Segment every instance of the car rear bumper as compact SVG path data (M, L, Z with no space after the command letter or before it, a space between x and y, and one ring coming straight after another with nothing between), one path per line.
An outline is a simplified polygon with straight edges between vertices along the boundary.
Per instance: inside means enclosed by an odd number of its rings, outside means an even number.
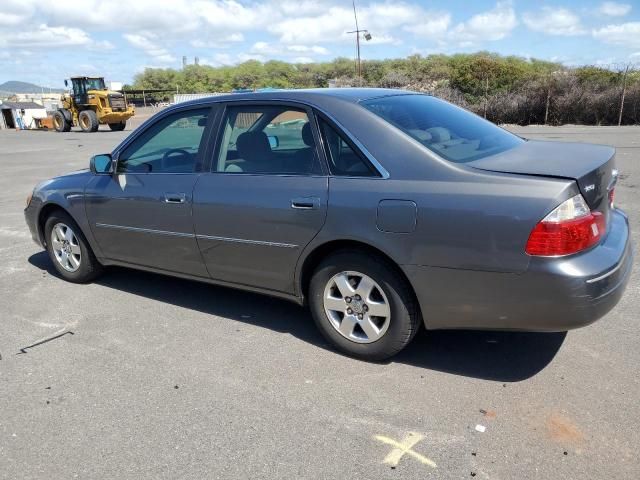
M532 257L527 272L518 274L452 269L418 266L402 266L415 289L427 329L489 329L535 331L563 331L587 325L601 318L617 304L625 289L633 264L633 249L626 215L619 210L613 210L607 237L596 247L580 254L556 258Z

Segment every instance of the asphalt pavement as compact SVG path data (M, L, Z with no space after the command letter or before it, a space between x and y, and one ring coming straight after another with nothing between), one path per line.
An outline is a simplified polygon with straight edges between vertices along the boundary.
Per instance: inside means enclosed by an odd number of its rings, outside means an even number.
M39 180L87 166L90 155L109 151L132 130L122 132L70 133L0 131L0 475L0 479L138 478L189 479L217 478L504 479L636 479L640 474L640 292L638 255L627 293L615 310L591 326L563 334L468 332L422 332L407 350L383 364L360 362L332 351L315 328L307 310L281 300L133 270L111 269L93 285L66 284L55 274L47 256L31 240L23 218L24 199ZM630 215L636 245L640 228L640 127L512 127L524 137L616 145L620 179L615 202Z

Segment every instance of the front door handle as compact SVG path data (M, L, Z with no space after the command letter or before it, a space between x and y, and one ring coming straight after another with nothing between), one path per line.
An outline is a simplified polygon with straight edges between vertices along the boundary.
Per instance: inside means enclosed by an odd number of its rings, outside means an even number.
M164 196L164 201L167 203L179 203L177 204L185 203L186 199L186 194L184 193L166 193Z
M297 209L308 210L314 210L320 207L320 197L296 197L291 200L291 208Z

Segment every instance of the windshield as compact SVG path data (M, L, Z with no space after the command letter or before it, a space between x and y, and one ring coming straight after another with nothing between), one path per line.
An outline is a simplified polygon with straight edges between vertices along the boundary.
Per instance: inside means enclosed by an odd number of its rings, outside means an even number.
M102 78L90 78L86 79L86 89L87 91L92 90L103 90L107 87L105 87L104 79Z
M363 106L423 144L427 148L447 160L457 163L465 163L508 150L525 141L470 112L444 101L428 95L408 94L377 98L361 102Z

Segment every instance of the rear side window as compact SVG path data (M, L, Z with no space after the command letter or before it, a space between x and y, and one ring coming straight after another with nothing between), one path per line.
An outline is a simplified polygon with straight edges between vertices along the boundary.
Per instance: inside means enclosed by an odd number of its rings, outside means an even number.
M319 117L319 123L322 134L331 173L337 176L354 176L375 177L380 176L379 174L346 139L344 135L323 119Z
M228 106L222 128L222 135L215 170L221 173L248 174L267 174L308 175L320 173L320 169L312 127L305 110L287 106L264 105L250 106Z
M449 161L457 163L465 163L502 152L520 145L524 140L504 130L474 114L444 101L427 95L407 94L372 99L362 102L363 106L412 137L433 152Z

